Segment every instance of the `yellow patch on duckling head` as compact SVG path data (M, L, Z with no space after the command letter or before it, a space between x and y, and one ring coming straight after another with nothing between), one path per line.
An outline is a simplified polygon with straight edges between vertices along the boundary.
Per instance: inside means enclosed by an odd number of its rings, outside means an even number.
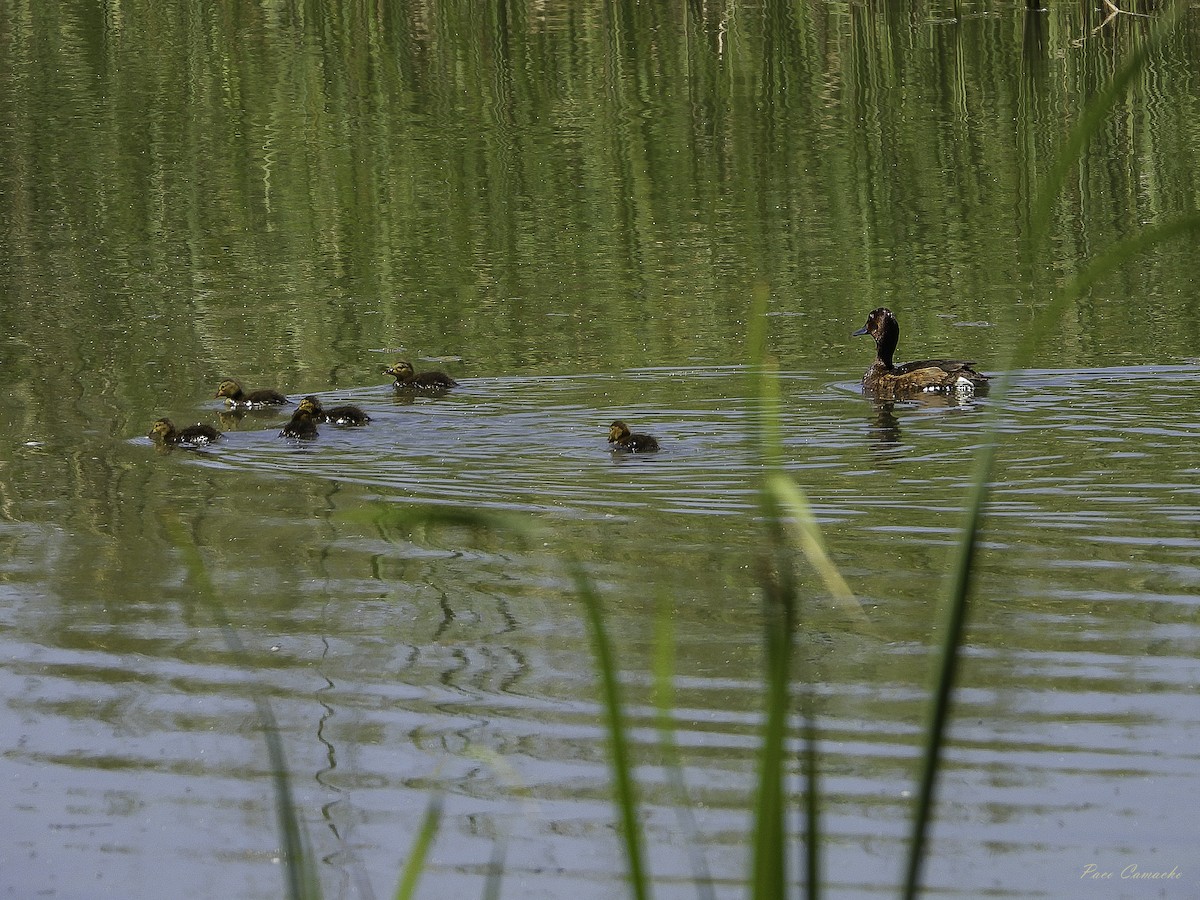
M298 406L298 411L306 412L310 415L315 416L319 415L321 411L321 405L318 399L312 396L309 396L302 399Z
M619 442L628 438L631 432L627 425L623 421L617 420L612 423L609 429L608 442Z
M226 379L221 382L213 398L232 398L241 393L242 389L239 383L232 379Z
M384 370L385 374L389 374L398 379L406 379L412 377L415 373L414 369L411 363L405 360L400 360L390 367Z
M172 422L166 418L159 418L153 425L147 436L149 438L153 440L164 440L172 434L175 430Z

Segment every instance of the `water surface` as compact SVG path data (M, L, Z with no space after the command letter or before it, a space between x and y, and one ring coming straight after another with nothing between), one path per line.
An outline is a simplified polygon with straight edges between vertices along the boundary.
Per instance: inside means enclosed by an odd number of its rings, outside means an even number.
M500 847L504 896L609 898L624 891L604 736L584 618L564 560L579 557L601 590L629 704L656 896L691 896L706 877L721 897L744 895L761 705L758 479L745 343L754 291L769 294L768 349L781 374L783 466L805 490L860 607L834 606L806 570L795 685L811 685L819 715L829 896L891 896L899 879L943 577L979 447L994 412L1002 438L926 880L931 892L962 897L1194 896L1194 825L1184 803L1196 771L1200 527L1196 331L1191 307L1198 259L1185 239L1129 260L1051 324L1005 397L875 406L856 390L872 350L851 333L875 305L898 311L902 357L960 355L999 375L1056 286L1118 240L1191 211L1197 195L1194 28L1171 36L1086 153L1056 209L1049 249L1026 249L1030 197L1069 121L1146 33L1141 19L1102 20L1073 6L967 9L958 23L931 6L586 6L347 5L340 15L282 4L201 8L171 3L0 9L0 198L0 724L4 806L0 885L12 897L278 897L283 890L269 766L253 698L270 698L326 896L390 894L431 796L446 806L420 896L476 896ZM298 443L277 436L286 412L227 417L211 394L225 377L364 406L373 423ZM690 800L682 801L664 770L651 691L656 630L667 623L676 659L674 722ZM463 386L440 399L396 396L380 370L400 357L449 370ZM159 451L143 435L159 415L221 426L227 437L210 449ZM402 526L402 514L427 507L511 515L513 528ZM655 456L613 456L604 438L615 417L660 437ZM196 546L214 590L207 597L190 573L180 539ZM1127 866L1182 875L1146 884L1120 878Z

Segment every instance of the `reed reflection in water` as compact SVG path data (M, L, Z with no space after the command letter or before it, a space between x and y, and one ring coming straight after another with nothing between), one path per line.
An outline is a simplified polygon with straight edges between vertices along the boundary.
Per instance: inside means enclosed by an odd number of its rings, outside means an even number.
M11 896L279 896L278 837L253 697L270 696L328 895L367 896L392 884L431 791L446 789L446 817L422 894L476 895L498 840L507 838L505 895L610 897L624 888L590 655L562 552L583 558L603 592L630 697L657 896L693 895L688 844L702 845L721 895L741 895L759 723L761 622L753 567L762 541L742 374L748 296L769 285L770 351L783 367L785 466L806 488L870 628L807 596L799 651L819 701L831 895L889 894L897 879L940 583L988 405L872 407L853 387L868 359L845 336L877 305L900 310L920 352L994 361L1062 280L1113 243L1194 209L1200 138L1193 94L1198 30L1182 26L1166 38L1082 156L1053 218L1045 257L1027 258L1029 207L1068 125L1146 39L1146 20L1073 4L947 10L927 4L366 5L127 3L0 5L0 510L0 783L7 785L0 883ZM1196 766L1197 546L1194 293L1200 258L1183 239L1129 261L1069 307L1002 409L1006 432L927 883L947 896L1094 896L1083 868L1166 870L1192 856L1195 830L1184 805ZM141 436L159 415L215 421L212 387L226 375L363 404L375 419L365 430L322 429L317 442L281 441L276 414L220 422L228 438L203 451L155 452ZM700 834L683 834L652 726L653 628L667 603L677 652L677 726ZM515 513L541 530L536 542L484 529L398 529L376 513L424 505ZM462 389L436 401L398 402L378 373L398 358L452 358ZM227 624L199 599L163 521L187 527L222 600ZM663 438L655 458L614 458L603 435L618 416ZM230 652L222 624L239 634L246 654Z

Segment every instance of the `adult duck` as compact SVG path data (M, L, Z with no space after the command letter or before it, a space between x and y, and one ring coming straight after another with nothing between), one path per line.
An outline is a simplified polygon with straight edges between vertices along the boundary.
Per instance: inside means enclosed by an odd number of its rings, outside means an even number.
M147 436L152 440L161 445L185 444L202 445L214 442L222 437L222 433L209 425L198 423L178 430L170 420L164 417L157 420L153 425Z
M225 379L220 383L214 398L226 398L227 405L244 409L283 405L289 404L291 401L281 393L270 389L259 389L247 392L242 387L239 382L233 379Z
M313 417L315 421L338 425L359 426L367 425L371 418L359 407L352 405L340 405L325 410L318 398L314 396L307 396L301 400L298 406L298 411L306 411Z
M444 373L437 371L429 371L417 373L410 362L405 360L400 360L394 365L384 370L384 374L392 375L395 380L394 388L398 390L417 391L423 391L433 393L440 393L457 386L457 382Z
M656 438L650 435L641 433L633 433L624 421L618 420L612 423L609 429L608 442L614 445L613 449L628 452L654 452L661 448Z
M986 391L989 377L976 371L971 362L945 359L924 360L895 365L893 357L899 338L899 327L896 317L889 309L882 307L871 311L863 327L852 333L856 336L870 334L876 342L876 357L862 379L863 390L881 399L900 399L924 393L939 393L969 395Z

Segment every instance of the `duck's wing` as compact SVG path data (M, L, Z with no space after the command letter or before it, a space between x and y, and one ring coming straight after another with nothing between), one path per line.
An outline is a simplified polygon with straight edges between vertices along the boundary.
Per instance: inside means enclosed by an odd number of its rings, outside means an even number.
M906 387L935 390L964 388L968 386L978 389L985 387L989 377L978 372L973 367L973 363L968 361L936 359L910 362L895 368L892 373L896 379L901 379Z
M906 375L912 375L929 370L938 371L951 375L966 375L986 380L987 376L981 374L973 368L974 364L972 361L967 361L943 359L935 359L910 362L894 368L893 374L897 376Z
M896 366L893 370L893 374L897 376L914 374L919 371L933 369L949 372L957 372L965 370L973 371L973 363L968 361L941 359L915 361Z

